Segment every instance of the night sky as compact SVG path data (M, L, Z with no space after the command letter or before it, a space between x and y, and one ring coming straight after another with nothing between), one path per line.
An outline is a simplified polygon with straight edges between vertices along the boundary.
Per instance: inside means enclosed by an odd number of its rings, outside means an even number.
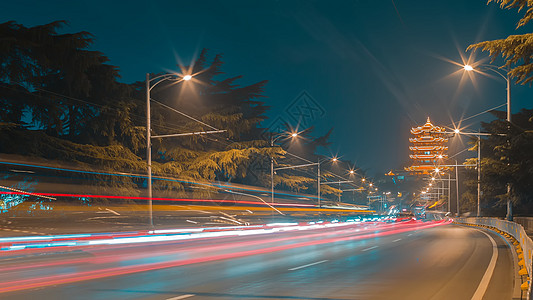
M356 162L357 166L373 174L401 168L408 160L409 128L424 124L428 116L437 125L446 125L506 102L505 82L497 76L487 77L475 74L475 82L464 76L460 66L454 64L472 56L464 51L469 44L532 31L532 23L519 30L514 30L520 16L516 11L501 10L496 4L486 5L486 0L415 1L411 0L315 1L69 1L11 1L2 3L0 22L13 20L28 27L65 19L70 24L60 33L86 31L95 35L96 41L92 48L109 56L111 64L119 67L123 82L143 81L146 73L177 69L177 57L187 65L204 48L209 48L211 56L222 52L225 63L223 70L229 76L242 75L241 86L268 79L265 102L272 107L264 127L277 120L285 120L297 125L297 111L311 115L301 122L300 127L315 126L317 133L323 134L333 127L331 149L321 149L324 155L338 155ZM533 88L512 85L513 113L522 108L533 108ZM494 119L489 113L464 122L477 131L480 122ZM453 145L450 154L464 149L464 145ZM475 60L486 59L487 53L476 52ZM308 109L300 104L307 100Z

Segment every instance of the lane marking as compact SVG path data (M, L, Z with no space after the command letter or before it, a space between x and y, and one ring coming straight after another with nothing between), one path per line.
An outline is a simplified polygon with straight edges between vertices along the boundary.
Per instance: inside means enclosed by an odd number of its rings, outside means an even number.
M491 242L493 247L492 246L493 251L491 259L487 268L483 276L479 285L471 299L474 300L482 300L485 293L487 289L493 273L495 268L498 255L498 250L497 245L493 238L488 234L483 231L477 230L485 234L489 238Z
M111 209L107 208L106 209L106 210L116 215L120 215L121 214Z
M166 299L167 300L176 300L183 299L195 296L194 294L185 294L187 295L183 295L179 296Z
M398 239L397 239L391 242L397 242L401 240L401 238L400 238Z
M360 250L364 252L367 251L377 248L379 247L377 246L372 246L374 247L370 247L362 250Z
M329 261L327 260L323 260L321 261L317 261L319 262L312 263L297 267L289 269L288 270L292 271L304 268L315 265L323 263Z

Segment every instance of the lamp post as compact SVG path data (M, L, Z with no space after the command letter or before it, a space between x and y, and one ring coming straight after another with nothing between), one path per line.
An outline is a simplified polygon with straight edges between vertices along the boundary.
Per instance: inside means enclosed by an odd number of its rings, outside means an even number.
M456 192L457 198L456 196L457 204L457 215L458 217L460 212L459 209L459 186L458 181L459 183L458 176L458 167L477 167L477 164L465 164L459 165L457 161L456 159L454 165L441 165L439 166L444 168L449 167L455 167L456 169L456 180L455 178L456 184ZM437 174L439 169L437 167L435 170L435 171ZM488 135L490 134L485 134L481 133L481 135ZM444 132L447 133L449 132Z
M151 79L149 72L146 75L146 95L147 117L146 129L147 131L146 138L147 136L147 171L148 175L147 184L149 203L149 210L150 226L153 227L153 221L152 198L152 173L151 168L152 164L151 155L151 125L150 102L150 93L153 88L158 84L164 81L168 80L177 81L188 81L192 79L192 75L187 75L183 76L178 74L169 73L157 76Z
M477 212L476 216L479 217L481 216L480 200L481 192L481 138L482 136L501 135L505 135L503 134L494 134L477 132L477 133L462 132L458 129L454 129L453 133L456 134L469 135L478 137L477 138L477 162L476 166L477 170Z
M450 204L451 198L451 187L450 189L451 181L451 177L450 173L452 172L447 172L448 176L447 184L448 196L447 202L448 212L452 211L451 210L451 202ZM439 160L439 164L441 162L443 158L444 158L442 154L440 155L438 155ZM436 177L432 177L431 180L434 181ZM443 182L443 186L444 188L444 184ZM444 195L444 192L443 193Z
M306 167L313 166L317 166L317 196L319 209L321 206L321 194L320 190L321 182L321 172L320 167L322 163L328 160L329 159L320 160L319 158L316 163L309 163L300 165L281 167L274 169L272 164L271 170L272 177L273 175L273 171L276 170L292 169ZM335 158L332 158L331 161L335 162L339 159ZM294 137L297 135L293 134L291 135ZM273 194L273 189L272 192Z
M511 118L511 88L510 83L509 70L504 74L498 70L501 70L495 66L483 64L478 66L485 69L490 70L497 74L501 77L506 81L507 107L508 135L510 130ZM510 197L511 187L509 182L507 185L507 198L508 196L507 205L507 213L506 218L508 221L512 221L513 217L512 207L512 203ZM474 67L470 65L465 65L464 68L467 71L475 71Z
M343 180L339 181L335 181L323 182L319 183L322 185L327 185L338 184L339 188L338 188L341 192L345 190L342 190L341 188L341 184L346 183L354 183L354 181L350 180ZM340 197L340 192L339 195L338 199L339 203L341 202ZM354 172L355 171L351 171L349 172ZM352 174L354 173L350 173Z
M477 142L478 154L477 152L478 157L477 164L477 217L481 216L480 200L481 192L481 184L480 186L481 180L481 138L478 134L477 138Z
M298 136L298 132L295 132L290 134L286 133L280 133L276 135L271 134L270 139L270 147L274 147L276 141L280 138L285 137L289 137L294 138ZM271 174L271 203L274 203L274 160L272 155L271 158L270 170Z

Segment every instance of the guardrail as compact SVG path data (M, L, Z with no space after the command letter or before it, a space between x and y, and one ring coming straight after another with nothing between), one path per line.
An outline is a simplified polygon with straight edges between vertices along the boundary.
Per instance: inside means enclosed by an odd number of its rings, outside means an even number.
M513 221L523 226L526 232L530 237L533 236L533 217L513 217Z
M456 218L454 221L458 223L489 226L499 230L511 236L518 242L520 247L516 250L519 255L519 265L524 266L527 271L527 275L530 279L532 277L533 267L532 262L533 242L529 236L526 233L523 226L514 222L493 218L467 217L469 218ZM532 299L531 295L532 291L531 287L530 280L527 280L527 291L528 299ZM524 275L523 271L518 274ZM523 289L524 285L521 286Z

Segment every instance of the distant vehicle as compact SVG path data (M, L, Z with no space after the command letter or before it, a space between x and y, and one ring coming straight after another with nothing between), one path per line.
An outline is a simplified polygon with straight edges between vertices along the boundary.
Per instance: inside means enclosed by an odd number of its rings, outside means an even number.
M417 212L416 214L416 218L419 219L426 219L426 213L424 212Z
M415 214L413 212L409 211L403 211L399 213L398 214L396 217L396 221L399 222L405 221L416 220Z

